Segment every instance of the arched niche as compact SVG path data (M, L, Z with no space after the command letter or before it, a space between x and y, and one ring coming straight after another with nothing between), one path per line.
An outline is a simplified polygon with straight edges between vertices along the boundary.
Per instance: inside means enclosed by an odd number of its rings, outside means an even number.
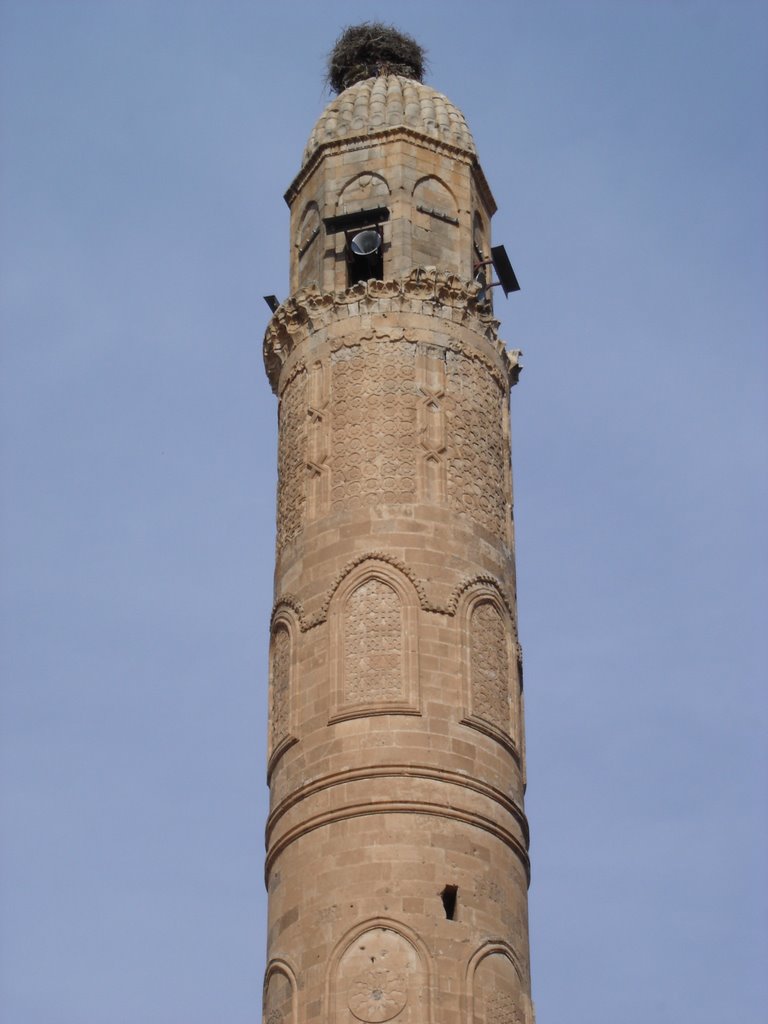
M304 288L314 285L322 290L322 251L323 243L321 219L317 203L311 201L307 205L300 219L297 237L295 242L298 264L298 288Z
M358 174L349 180L341 189L336 206L336 215L347 214L389 205L390 189L386 179L378 174L370 172L364 172Z
M462 637L464 712L462 723L487 734L502 744L519 760L521 756L521 702L517 650L512 619L500 592L489 583L477 583L463 594L457 610Z
M412 931L399 923L384 919L379 919L362 924L342 939L330 960L327 987L328 1021L332 1024L384 1024L390 1020L398 1024L431 1024L432 1018L429 958L423 943Z
M263 993L263 1024L297 1024L298 1019L297 1008L297 986L295 973L287 962L279 958L270 962L265 973Z
M459 273L459 250L458 242L459 222L457 202L449 189L437 176L426 176L418 181L414 188L412 198L412 266L434 266L439 269L454 273Z
M370 560L355 566L340 583L331 600L329 610L332 686L331 721L380 714L419 713L418 658L418 634L419 606L418 595L411 581L398 568L385 562Z
M269 667L269 724L268 747L268 780L281 755L296 741L296 720L295 698L297 667L297 641L300 631L293 609L284 605L278 608L273 618L270 640Z
M381 208L390 209L390 188L384 177L376 173L364 171L351 178L341 189L336 204L336 217L370 211L371 215L358 220L350 232L351 236L363 230L378 228L383 243L369 261L358 261L348 258L347 245L347 232L341 229L335 233L335 288L343 289L357 282L371 278L383 279L388 271L388 253L390 242L390 227L388 216L374 213Z
M467 974L467 1024L530 1024L530 1002L526 995L522 971L510 946L504 942L488 942L476 952L470 961Z

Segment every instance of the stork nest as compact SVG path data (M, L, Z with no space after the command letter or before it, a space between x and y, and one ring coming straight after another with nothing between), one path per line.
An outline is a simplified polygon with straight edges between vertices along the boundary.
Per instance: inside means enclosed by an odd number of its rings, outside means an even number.
M334 92L339 93L359 81L382 74L395 74L422 81L427 66L425 49L410 36L382 22L367 22L362 24L348 27L341 33L328 57L326 82Z

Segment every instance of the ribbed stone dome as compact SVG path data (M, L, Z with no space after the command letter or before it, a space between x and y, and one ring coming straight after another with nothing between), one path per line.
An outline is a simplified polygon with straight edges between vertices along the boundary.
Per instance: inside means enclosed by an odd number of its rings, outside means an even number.
M415 80L395 75L383 75L358 82L344 91L328 104L313 128L303 155L302 165L306 163L319 146L329 142L373 134L401 126L412 128L432 138L460 148L476 156L476 148L463 114L442 94Z

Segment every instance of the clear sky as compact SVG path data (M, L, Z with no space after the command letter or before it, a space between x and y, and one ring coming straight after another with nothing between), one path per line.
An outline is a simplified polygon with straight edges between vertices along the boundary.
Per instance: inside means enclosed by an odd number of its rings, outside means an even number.
M768 4L743 0L559 0L259 3L254 0L1 0L0 5L0 250L2 357L2 779L0 1019L6 1024L248 1024L259 1019L265 933L263 854L267 621L272 598L276 407L260 363L267 293L287 294L288 218L283 198L314 120L330 97L322 85L324 56L343 25L382 16L417 37L430 52L429 82L465 110L499 206L494 235L508 250L524 290L497 305L506 343L523 349L525 369L512 399L521 635L525 652L532 855L531 940L537 1024L762 1024L766 998L768 851L766 815L766 409L768 300Z

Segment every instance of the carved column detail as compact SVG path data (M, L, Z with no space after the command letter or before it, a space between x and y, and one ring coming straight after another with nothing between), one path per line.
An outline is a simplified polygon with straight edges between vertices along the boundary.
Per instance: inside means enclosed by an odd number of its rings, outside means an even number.
M308 518L313 519L327 511L329 498L329 480L330 468L328 464L329 444L328 383L326 368L320 361L316 361L311 368L308 385L309 399L307 412L308 418L308 458L307 465L309 484L308 507Z
M373 557L352 568L333 596L330 612L330 661L334 682L331 705L331 720L382 714L419 714L419 686L418 663L419 605L418 596L411 582L398 568Z
M418 413L418 436L421 449L419 481L421 499L435 502L443 502L445 497L446 467L445 463L446 445L445 416L444 400L445 396L445 350L435 346L421 346L417 356L417 388L419 396Z
M306 407L306 372L302 369L287 384L281 396L279 414L277 526L277 546L279 552L287 544L295 540L302 529L304 524L306 497Z
M270 751L275 751L289 733L289 711L291 664L291 637L285 625L279 624L274 632L272 640L271 676Z

